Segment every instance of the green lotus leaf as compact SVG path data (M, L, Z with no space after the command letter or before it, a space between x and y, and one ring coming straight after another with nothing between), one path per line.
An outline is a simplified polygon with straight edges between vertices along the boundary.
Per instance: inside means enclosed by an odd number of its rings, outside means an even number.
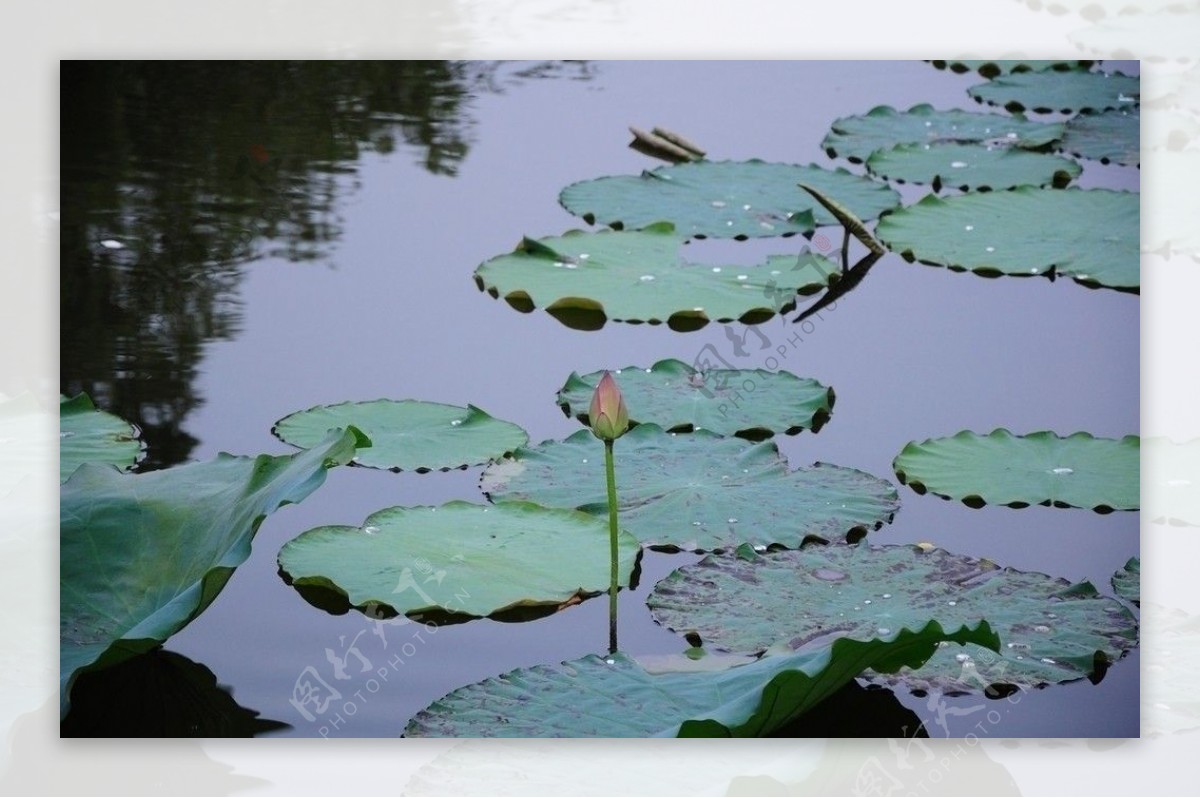
M136 427L111 414L98 410L86 394L82 393L72 398L60 397L60 482L64 482L84 462L109 463L124 471L136 464L143 451Z
M1009 112L1018 113L1028 110L1037 113L1060 112L1066 114L1103 111L1111 109L1136 107L1140 96L1140 81L1138 77L1116 73L1043 71L1006 75L969 88L967 93L978 102L1004 107Z
M227 687L219 684L211 669L174 652L154 649L101 671L82 673L73 686L71 709L60 725L61 737L148 738L220 737L251 737L288 728L289 724L260 717L258 712L238 704Z
M246 457L221 454L214 460L140 474L125 475L106 465L84 463L62 486L60 494L60 675L63 712L75 677L81 670L108 666L157 646L190 622L212 602L235 570L249 555L252 538L265 516L283 505L301 501L322 484L328 468L349 462L358 446L370 446L357 430L336 430L312 449L295 455Z
M1082 169L1077 162L1059 156L1003 147L995 147L972 144L943 143L939 144L908 144L874 152L865 163L870 174L890 182L931 185L936 192L944 187L978 191L1014 188L1021 185L1064 187L1079 175Z
M982 76L991 79L1001 75L1030 72L1039 72L1048 70L1059 71L1086 71L1096 62L1087 60L981 60L959 59L957 60L931 60L930 62L935 68L946 69L959 74L970 72L976 72Z
M908 443L892 463L900 481L922 494L927 491L944 498L959 500L974 508L987 504L1023 507L1035 504L1059 507L1091 508L1099 512L1139 509L1140 440L1136 435L1117 439L1096 438L1082 431L1063 438L1048 430L1020 436L1000 428L985 436L965 430L951 437Z
M765 264L751 266L692 264L679 258L683 241L667 223L636 231L570 232L563 236L526 241L515 252L488 260L475 271L477 286L495 296L503 296L513 307L526 313L540 306L567 325L597 330L608 319L630 322L666 323L675 330L697 330L710 321L760 323L795 306L797 294L813 294L825 288L841 270L833 261L805 250L798 256L771 256Z
M841 169L831 170L814 165L803 166L751 160L747 161L707 161L666 166L637 175L610 176L574 183L561 192L559 202L570 212L592 224L599 222L617 229L634 229L662 221L672 222L682 236L743 239L811 233L816 226L837 224L833 216L797 186L801 183L811 185L851 209L862 220L876 219L883 211L901 204L898 194L884 186Z
M861 640L841 639L821 650L766 658L717 673L649 673L632 659L620 653L607 657L591 656L559 664L520 669L451 692L417 714L408 724L404 735L414 737L760 737L803 715L869 667L887 671L920 665L933 654L942 641L999 648L999 641L986 622L947 633L936 622L923 625L918 631L902 630Z
M1067 122L1061 146L1064 151L1080 157L1096 160L1106 164L1112 162L1123 165L1136 166L1140 164L1140 113L1135 110L1112 110L1099 114L1084 114L1074 117Z
M916 689L960 693L990 690L990 694L1102 675L1105 668L1137 644L1137 623L1129 611L1113 599L1099 596L1091 585L1000 567L991 562L915 546L809 546L799 550L775 551L760 555L742 549L737 556L709 556L698 563L680 568L658 583L647 602L658 622L678 632L698 635L704 644L731 651L759 652L781 643L798 651L827 648L830 638L863 638L935 619L946 628L977 622L984 614L1004 645L998 653L971 645L961 650L939 650L922 667L889 675L869 674L869 679Z
M795 434L806 428L817 432L828 419L835 399L833 390L810 378L801 378L787 371L715 369L700 371L678 360L669 359L656 363L650 368L627 367L614 372L633 424L651 422L669 431L708 430L722 436L734 435L760 441L777 433ZM592 396L604 371L581 376L573 372L558 394L558 402L567 415L589 425L588 413Z
M704 430L688 434L668 433L648 422L633 429L615 442L616 474L621 525L646 545L665 549L716 550L733 548L741 544L798 546L811 535L826 540L856 539L890 521L899 504L893 485L859 470L821 463L792 472L773 442L753 444L738 438L724 438ZM577 508L599 516L607 512L602 444L586 429L560 441L550 441L515 452L511 458L487 467L480 485L493 501L524 500L547 506Z
M1155 523L1163 523L1175 526L1200 526L1200 468L1200 438L1188 442L1177 444L1166 438L1155 437L1144 440L1146 452L1146 489L1143 505L1144 516Z
M361 527L327 526L308 530L283 546L278 561L294 585L323 587L344 595L353 607L413 615L433 611L480 617L524 607L560 607L605 590L609 587L609 535L607 523L585 513L514 502L488 507L456 500L439 507L393 507L371 514ZM622 531L619 538L621 584L626 586L640 548L634 536Z
M997 147L1014 147L1041 150L1062 137L1065 127L1060 123L1043 123L1000 114L971 112L962 110L936 110L929 104L919 104L903 112L888 106L877 106L864 115L839 118L832 125L821 145L830 157L843 157L854 163L863 163L875 150L888 149L901 144L982 143Z
M877 226L876 235L907 260L985 275L1067 275L1084 284L1134 291L1140 289L1139 222L1139 194L1129 192L1071 189L1058 190L1023 187L1003 192L974 193L945 199L930 195L917 204L888 215Z
M289 415L275 423L272 432L282 441L298 448L307 448L321 441L330 429L353 426L361 430L372 442L372 446L355 456L354 464L373 468L422 472L465 468L496 459L528 442L528 435L518 425L497 419L471 405L465 407L412 400L379 399L365 402L349 402L315 407Z
M1121 571L1114 573L1112 583L1116 595L1140 607L1140 558L1134 557L1129 559Z

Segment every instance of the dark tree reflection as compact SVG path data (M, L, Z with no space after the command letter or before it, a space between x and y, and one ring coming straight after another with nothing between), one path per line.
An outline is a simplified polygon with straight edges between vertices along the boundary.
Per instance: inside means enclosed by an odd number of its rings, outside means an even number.
M365 151L412 158L430 173L453 176L468 153L475 133L470 104L481 91L498 93L536 78L591 78L591 67L586 62L318 62L63 62L61 77L61 388L64 393L89 392L100 406L140 425L149 448L143 470L186 461L197 442L183 430L186 415L202 403L193 386L205 342L235 337L240 323L238 289L243 263L270 255L296 262L322 260L341 233L336 204L339 193L353 188L358 156Z

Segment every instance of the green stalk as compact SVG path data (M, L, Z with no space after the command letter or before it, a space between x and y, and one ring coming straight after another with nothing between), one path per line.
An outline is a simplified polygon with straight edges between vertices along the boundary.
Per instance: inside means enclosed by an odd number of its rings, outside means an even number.
M605 440L605 456L610 538L610 558L609 643L609 651L614 655L617 651L617 616L619 571L618 566L618 516L613 447L613 440Z

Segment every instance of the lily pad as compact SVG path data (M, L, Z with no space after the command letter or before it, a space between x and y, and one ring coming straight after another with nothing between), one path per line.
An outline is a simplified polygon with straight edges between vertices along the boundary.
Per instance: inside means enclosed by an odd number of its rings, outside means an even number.
M917 204L888 215L877 225L877 236L907 260L985 275L1068 275L1080 283L1134 291L1140 289L1139 222L1139 197L1138 193L1074 189L1057 190L1022 187L1008 191L971 194L943 199L930 194Z
M280 567L297 586L314 585L344 594L352 606L400 614L417 614L435 611L481 617L521 607L562 607L609 588L609 535L607 523L585 513L514 502L488 507L456 500L439 507L393 507L371 514L361 527L328 526L311 529L284 545L279 556ZM640 548L634 536L622 531L619 537L621 584L626 586Z
M828 647L830 638L862 638L934 619L947 628L978 621L984 614L1004 645L998 653L970 645L961 650L939 650L923 667L890 675L868 674L868 678L915 689L960 693L990 690L991 694L1102 675L1105 668L1137 644L1137 624L1132 614L1115 600L1100 596L1089 583L1072 584L1046 575L1000 568L992 562L914 546L867 547L838 545L757 554L742 549L737 556L713 556L675 571L658 584L647 601L656 620L675 631L698 635L705 644L732 651L756 652L781 643L797 651Z
M1003 107L1014 114L1029 110L1035 113L1060 112L1066 114L1103 111L1116 108L1130 108L1137 105L1140 95L1140 78L1119 73L1079 72L1050 72L1030 72L1003 76L969 88L967 93L978 102Z
M996 147L1012 147L1028 149L1043 149L1062 137L1065 127L1060 123L1043 123L1000 114L971 112L962 110L936 110L929 104L919 104L903 112L888 106L877 106L864 115L839 118L832 125L821 145L830 157L844 157L853 163L863 163L874 151L904 144L980 143Z
M1066 125L1066 131L1061 144L1063 150L1077 156L1097 160L1105 164L1113 162L1123 165L1136 166L1140 165L1140 113L1136 110L1112 110L1099 114L1083 114L1070 119Z
M1134 557L1129 559L1121 571L1116 572L1112 578L1112 585L1116 595L1140 607L1140 558Z
M108 666L155 647L192 621L214 600L236 568L249 556L251 540L265 516L285 504L300 502L324 482L326 469L349 462L358 446L370 445L356 430L336 430L310 450L290 456L243 457L221 454L215 460L127 476L106 465L84 463L62 486L60 494L60 673L63 712L75 677L81 670Z
M1117 439L1096 438L1082 431L1063 438L1048 430L1020 436L1000 428L985 436L964 430L951 437L908 443L892 464L900 481L922 494L927 491L944 498L960 500L973 508L987 504L1026 507L1033 504L1061 507L1091 508L1098 512L1139 509L1140 441L1136 435Z
M658 425L645 423L625 434L615 444L617 492L622 526L646 545L665 549L714 550L734 548L740 544L798 546L807 538L855 540L890 521L899 505L893 485L859 470L821 463L792 472L773 442L753 444L738 438L724 438L704 430L688 434L665 433ZM599 516L607 512L602 444L586 429L560 441L550 441L515 452L511 458L487 467L480 485L493 501L524 500L547 506L577 508Z
M1145 439L1147 469L1146 478L1146 490L1143 508L1146 517L1153 522L1177 526L1200 526L1200 439L1177 444L1166 438L1157 437Z
M801 378L787 371L715 369L701 372L678 360L669 359L656 363L650 368L627 367L614 373L629 412L631 424L653 423L669 431L709 430L719 435L735 435L753 440L763 440L777 433L796 434L805 428L817 432L828 419L835 399L833 390L810 378ZM558 402L567 415L589 425L588 412L590 400L604 371L581 376L573 372L558 394Z
M1017 59L1007 60L959 59L957 60L931 60L930 62L935 68L946 69L959 74L970 72L976 72L982 76L989 79L1008 74L1030 72L1039 72L1047 70L1060 71L1086 71L1096 62L1087 60L1027 60Z
M803 715L870 666L889 671L920 664L934 653L939 642L973 643L998 648L999 641L985 622L948 633L932 622L915 631L905 629L861 641L842 638L823 650L770 657L718 673L680 673L650 674L629 657L618 653L608 657L590 656L564 663L521 669L453 691L417 714L407 725L405 736L416 737L759 737Z
M541 306L568 326L597 329L608 319L629 322L667 323L674 330L696 330L712 321L756 324L794 308L797 294L811 294L825 289L841 268L832 261L805 250L799 256L771 256L765 264L752 266L692 264L679 258L683 241L667 223L636 231L569 232L564 236L525 241L515 252L494 258L479 266L474 276L479 287L525 313Z
M372 442L372 446L355 456L354 464L373 468L423 472L475 466L496 459L528 442L528 435L518 425L497 419L471 405L465 407L412 400L379 399L365 402L350 402L316 407L289 415L275 423L272 432L282 441L298 448L307 448L321 441L330 429L353 426L361 430Z
M109 463L122 470L127 470L137 463L144 449L137 428L114 415L98 410L87 395L82 393L72 398L60 397L60 482L64 482L84 462Z
M842 203L864 220L876 219L881 212L900 204L899 195L886 187L842 169L830 170L814 165L770 163L755 159L747 161L706 161L661 167L637 176L628 175L603 177L573 184L560 192L560 202L568 211L592 224L601 223L617 229L634 229L662 221L672 222L683 236L744 239L812 233L816 226L836 224L834 217L798 187L799 182L811 185Z
M1083 169L1076 162L1059 156L1003 147L997 148L973 144L944 143L940 144L909 144L875 152L866 161L868 173L887 181L901 183L930 184L936 192L944 187L978 191L1004 189L1025 185L1063 188L1079 175Z

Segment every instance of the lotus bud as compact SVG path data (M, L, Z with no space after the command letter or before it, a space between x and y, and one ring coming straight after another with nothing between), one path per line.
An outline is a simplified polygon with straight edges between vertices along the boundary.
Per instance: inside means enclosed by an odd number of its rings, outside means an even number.
M612 441L624 434L629 429L629 418L623 397L611 373L605 372L597 386L590 405L589 416L592 431L595 436L606 441Z

